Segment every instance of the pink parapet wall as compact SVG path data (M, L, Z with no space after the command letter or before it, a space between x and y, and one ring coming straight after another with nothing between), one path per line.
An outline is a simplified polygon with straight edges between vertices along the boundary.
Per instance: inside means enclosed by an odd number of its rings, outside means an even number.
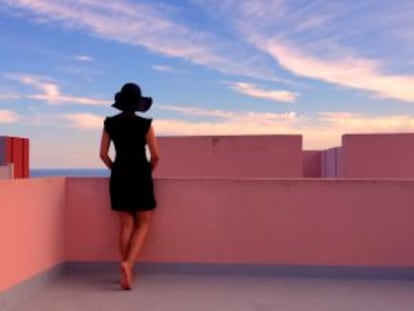
M277 264L414 267L414 249L412 245L414 210L411 205L414 200L414 181L342 180L270 180L210 179L158 179L155 183L158 206L155 212L149 239L140 260L151 262ZM118 219L116 213L110 211L106 178L67 178L66 249L67 261L98 261L119 260L117 245Z
M414 180L382 180L230 179L171 179L156 179L155 186L158 206L155 212L149 239L140 259L147 262L192 263L284 264L317 265L414 267L414 250L412 245L414 210L411 205L414 200ZM107 178L46 178L0 181L0 241L3 251L0 257L0 292L12 287L65 261L78 262L87 261L98 262L119 260L117 243L118 231L118 215L110 210Z
M65 261L64 229L65 225L64 213L65 209L65 178L51 178L49 179L0 180L0 244L2 250L0 256L0 292L16 285L39 273L47 270Z
M362 134L344 135L342 139L343 151L343 173L341 176L345 178L414 178L414 167L413 163L414 155L414 133L408 133L406 134Z
M66 210L65 214L66 224L65 231L66 259L70 261L82 257L86 260L94 260L98 261L107 258L116 259L117 240L118 234L117 228L118 222L117 214L111 211L108 183L108 179L104 178L68 178L66 184ZM91 251L86 250L88 247L92 247Z
M263 135L259 136L207 136L185 137L159 137L161 160L159 166L155 172L155 177L219 177L236 178L240 177L247 178L287 178L302 177L303 172L302 149L302 137L298 135Z

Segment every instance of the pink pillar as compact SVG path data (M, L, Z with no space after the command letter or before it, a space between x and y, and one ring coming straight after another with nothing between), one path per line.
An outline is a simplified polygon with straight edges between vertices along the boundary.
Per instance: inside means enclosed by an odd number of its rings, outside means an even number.
M14 170L14 178L25 178L29 177L29 139L23 138L3 136L0 139L0 165L7 165L13 162Z

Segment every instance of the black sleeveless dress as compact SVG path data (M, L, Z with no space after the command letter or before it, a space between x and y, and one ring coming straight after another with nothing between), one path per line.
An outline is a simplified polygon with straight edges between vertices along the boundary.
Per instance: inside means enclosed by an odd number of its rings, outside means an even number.
M107 117L104 122L104 127L115 147L116 154L111 173L109 186L112 210L119 211L135 212L152 210L156 207L156 203L154 195L151 165L146 156L146 135L150 127L152 120L140 117L134 114L122 113L111 117Z

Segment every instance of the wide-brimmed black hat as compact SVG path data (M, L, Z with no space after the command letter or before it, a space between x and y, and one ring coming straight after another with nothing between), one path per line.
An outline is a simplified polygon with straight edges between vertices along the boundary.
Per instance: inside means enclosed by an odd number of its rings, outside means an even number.
M112 107L116 108L122 111L139 111L144 112L148 110L151 106L153 101L151 97L146 97L142 96L140 87L134 83L126 83L119 92L116 93L114 97L115 101Z

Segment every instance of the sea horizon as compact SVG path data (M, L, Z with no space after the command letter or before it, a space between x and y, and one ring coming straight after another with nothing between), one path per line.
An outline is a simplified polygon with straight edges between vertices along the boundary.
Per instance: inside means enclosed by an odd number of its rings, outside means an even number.
M30 170L30 177L36 178L37 177L56 177L60 176L71 177L108 177L110 174L110 170L103 168L35 168Z

